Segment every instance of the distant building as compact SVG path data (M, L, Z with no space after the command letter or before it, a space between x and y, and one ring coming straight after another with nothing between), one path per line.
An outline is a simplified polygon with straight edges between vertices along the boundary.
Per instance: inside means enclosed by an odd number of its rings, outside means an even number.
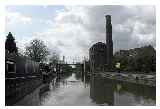
M63 56L63 63L65 63L65 56Z
M113 47L112 34L112 30L111 17L110 15L106 15L106 44L101 42L99 42L95 44L90 48L89 53L90 68L91 72L100 71L104 71L108 70L112 68L112 64L113 52Z

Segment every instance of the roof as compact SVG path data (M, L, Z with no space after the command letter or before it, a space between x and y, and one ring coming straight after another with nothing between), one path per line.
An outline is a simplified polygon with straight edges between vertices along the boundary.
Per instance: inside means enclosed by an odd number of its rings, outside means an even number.
M102 42L98 42L94 44L93 44L90 49L97 47L102 46L106 47L106 44Z

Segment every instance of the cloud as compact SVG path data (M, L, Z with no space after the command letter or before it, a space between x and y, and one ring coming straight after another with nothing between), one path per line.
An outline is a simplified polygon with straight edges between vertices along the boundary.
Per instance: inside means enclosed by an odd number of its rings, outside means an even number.
M18 23L27 24L27 25L32 23L32 17L30 16L26 16L21 13L17 12L7 12L6 15L7 13L6 17L7 15L7 22L13 24Z
M65 55L70 62L74 59L81 60L84 56L88 57L88 51L91 46L95 43L100 41L105 42L105 15L112 15L112 26L113 32L112 36L113 40L114 52L123 49L128 49L132 48L139 47L150 44L156 47L156 16L155 7L146 5L147 6L121 6L115 5L113 6L109 5L104 6L65 6L64 9L58 10L53 10L57 13L50 19L41 19L36 21L42 22L48 25L44 31L38 31L34 32L30 38L32 39L36 37L45 41L51 51L57 50L61 55ZM21 22L29 22L34 19L27 18L29 17L21 14L21 13L17 14L13 13L9 15L17 18L21 18ZM52 12L50 12L50 13L52 17Z
M155 8L151 6L130 6L130 8L123 6L98 6L96 7L91 7L90 10L88 14L92 20L90 25L91 29L90 31L93 31L93 35L92 40L98 40L97 37L102 35L103 34L101 33L105 33L105 21L104 17L107 13L108 14L112 15L112 21L113 33L114 51L116 51L120 49L127 49L136 47L143 46L145 41L146 43L145 44L151 44L155 46L155 44L150 43L154 41L150 40L149 42L149 39L154 39L155 37L155 21L156 23L155 16ZM151 16L145 11L143 10L148 10L151 15ZM99 19L97 24L96 20ZM102 40L102 38L99 38L99 40ZM104 34L103 38L106 35Z

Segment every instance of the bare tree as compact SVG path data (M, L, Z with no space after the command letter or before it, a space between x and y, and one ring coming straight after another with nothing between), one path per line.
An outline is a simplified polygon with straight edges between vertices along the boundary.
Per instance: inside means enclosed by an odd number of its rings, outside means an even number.
M31 41L29 46L26 46L26 50L25 54L33 60L37 62L41 62L45 61L47 57L49 54L48 48L47 47L44 43L44 42L38 39L35 39Z
M59 54L57 52L53 52L49 60L50 61L50 65L51 64L54 66L59 62L60 58Z

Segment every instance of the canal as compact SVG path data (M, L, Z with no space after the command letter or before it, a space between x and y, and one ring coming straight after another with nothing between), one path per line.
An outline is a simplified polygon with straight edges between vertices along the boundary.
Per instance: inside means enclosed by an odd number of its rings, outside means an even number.
M48 84L44 84L39 87L33 92L29 94L22 99L14 105L32 105L53 106L92 106L96 105L104 106L111 105L122 106L147 105L154 106L156 103L156 89L157 88L148 86L135 84L134 83L130 83L119 81L117 81L97 76L84 76L83 78L77 73L72 73L69 75L62 76L64 75L55 78Z

